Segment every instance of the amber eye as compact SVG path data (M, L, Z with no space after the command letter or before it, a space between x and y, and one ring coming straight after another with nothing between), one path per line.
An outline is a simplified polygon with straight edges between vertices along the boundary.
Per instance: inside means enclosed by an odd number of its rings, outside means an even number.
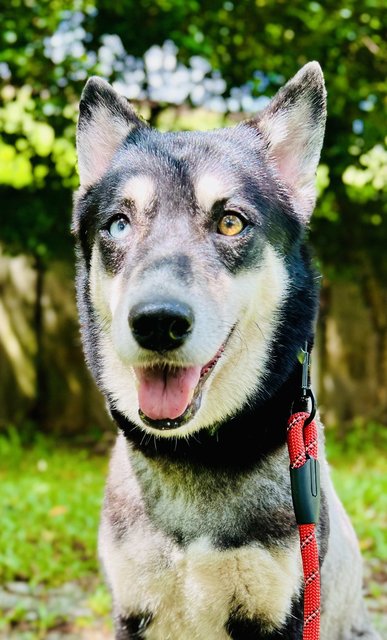
M220 219L218 223L217 228L218 233L228 236L234 236L240 234L243 230L245 226L244 222L238 215L234 214L226 214Z

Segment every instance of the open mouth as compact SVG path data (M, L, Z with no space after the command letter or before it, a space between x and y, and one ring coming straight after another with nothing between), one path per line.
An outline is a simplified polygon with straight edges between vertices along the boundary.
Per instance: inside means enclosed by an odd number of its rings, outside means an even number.
M151 367L133 367L138 381L139 416L145 424L155 429L164 430L178 429L192 419L200 407L201 403L203 385L211 374L224 351L227 342L232 332L231 331L225 343L223 343L212 360L203 366L198 365L187 367L172 367L168 365L158 365Z

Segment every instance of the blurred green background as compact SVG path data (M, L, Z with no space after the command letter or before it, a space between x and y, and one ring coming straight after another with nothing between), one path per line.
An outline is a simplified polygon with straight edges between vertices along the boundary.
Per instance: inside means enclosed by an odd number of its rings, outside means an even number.
M105 77L161 130L226 126L262 109L276 90L308 60L318 59L324 71L328 92L328 125L318 178L319 199L311 226L311 239L323 277L320 315L314 359L314 375L337 486L354 521L367 561L367 587L376 618L386 605L386 530L387 316L387 215L386 210L387 152L385 146L387 53L383 35L384 1L376 0L310 2L262 0L217 1L179 0L77 0L1 0L0 5L0 202L0 465L2 526L0 530L0 613L0 637L49 638L52 629L67 636L100 638L95 628L90 632L91 620L107 614L110 600L96 577L95 539L108 447L114 432L82 359L74 298L73 244L70 232L71 199L78 183L74 145L74 134L80 93L87 77L93 73ZM86 604L79 612L64 588Z

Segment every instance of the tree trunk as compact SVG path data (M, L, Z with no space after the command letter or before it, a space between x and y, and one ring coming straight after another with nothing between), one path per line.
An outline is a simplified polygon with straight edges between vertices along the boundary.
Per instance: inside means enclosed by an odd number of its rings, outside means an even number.
M339 437L344 438L355 422L364 423L371 421L383 424L387 422L387 290L370 269L361 281L325 281L322 291L322 307L319 320L317 345L319 378L318 383L318 392L319 404L322 416L327 425L335 425Z
M35 285L35 299L33 319L34 330L36 341L35 363L36 381L34 402L31 411L30 416L32 420L40 425L44 423L45 417L46 378L44 358L44 315L43 306L44 284L46 268L45 264L41 257L37 253L34 257L34 269L36 274Z
M366 304L370 313L370 317L376 341L375 375L377 387L377 405L375 418L383 422L387 421L387 289L378 280L369 264L365 262L364 269L364 275L362 283L362 293Z

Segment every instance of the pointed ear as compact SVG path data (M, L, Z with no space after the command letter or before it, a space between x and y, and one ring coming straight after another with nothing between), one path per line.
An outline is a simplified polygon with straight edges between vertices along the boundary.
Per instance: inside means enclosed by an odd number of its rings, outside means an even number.
M303 67L275 96L264 111L246 124L256 127L262 136L270 158L280 179L288 188L293 197L295 210L302 221L306 223L312 214L316 198L315 185L315 178L324 136L326 117L326 93L322 71L318 62L310 62Z
M127 101L122 97L104 80L98 77L91 77L87 82L82 93L79 110L77 133L77 142L78 164L81 187L87 187L96 182L106 171L117 149L131 131L138 127L145 127L146 125L136 114Z

